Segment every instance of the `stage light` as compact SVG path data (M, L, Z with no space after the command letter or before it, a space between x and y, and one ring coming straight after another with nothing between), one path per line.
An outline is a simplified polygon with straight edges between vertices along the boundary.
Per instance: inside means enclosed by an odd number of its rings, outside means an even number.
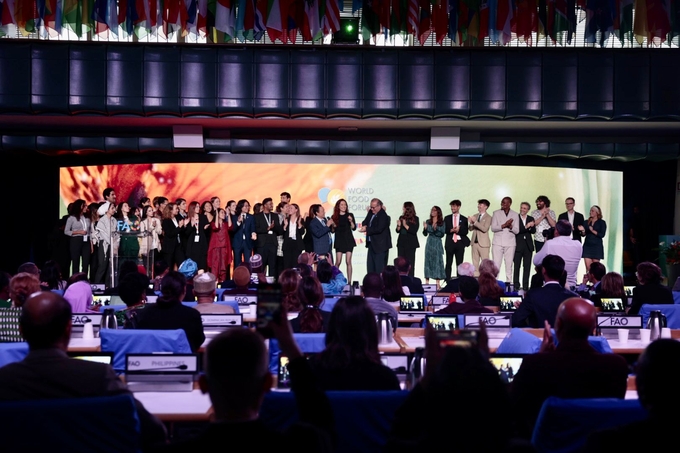
M351 44L355 45L358 44L358 34L359 30L358 23L358 18L340 18L340 29L334 33L333 38L333 44Z

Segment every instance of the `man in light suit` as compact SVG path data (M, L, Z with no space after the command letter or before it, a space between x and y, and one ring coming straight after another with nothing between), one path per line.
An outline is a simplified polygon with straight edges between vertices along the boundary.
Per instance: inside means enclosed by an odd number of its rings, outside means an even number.
M232 216L232 221L234 232L232 245L234 256L234 269L244 263L249 263L253 248L253 238L255 234L255 224L254 217L249 213L250 205L247 200L243 199L238 201L236 209L236 213Z
M519 231L519 218L517 212L511 210L512 199L509 197L504 197L501 202L501 209L494 211L492 218L491 229L494 233L493 242L493 258L494 262L499 269L503 260L505 262L506 282L512 282L512 267L516 246L516 241L515 236Z
M335 225L332 219L326 220L325 215L325 210L323 206L319 204L314 204L311 208L313 213L315 214L315 218L310 221L309 226L313 236L313 251L319 256L328 256L331 260L331 247L332 243L331 234L331 227Z
M390 231L390 218L385 211L381 200L375 198L371 200L367 216L362 223L361 232L365 232L367 238L366 247L368 248L367 259L367 272L372 272L381 273L383 269L387 264L389 249L392 248L392 243Z
M481 260L489 258L490 241L488 232L491 225L491 216L486 212L491 203L485 199L480 199L478 202L478 214L468 217L469 227L472 232L471 242L472 244L472 263L475 269L475 277L479 276L479 265Z
M584 224L585 220L583 214L578 212L574 211L575 202L574 198L570 197L565 200L565 203L567 211L558 215L558 220L568 220L572 227L572 239L581 242L582 237L577 227Z
M458 213L461 206L461 201L456 199L450 202L450 205L452 214L445 216L444 220L446 233L445 240L446 263L445 268L446 278L448 281L451 277L453 257L455 256L456 266L458 266L463 262L465 250L470 244L470 240L468 237L468 218Z
M523 269L522 288L526 291L529 287L529 278L532 266L532 256L534 248L533 239L533 235L535 231L534 219L528 213L532 206L527 202L521 202L519 218L519 231L516 235L516 246L514 260L514 275L513 280L516 291L520 288L519 280L520 270L523 263Z

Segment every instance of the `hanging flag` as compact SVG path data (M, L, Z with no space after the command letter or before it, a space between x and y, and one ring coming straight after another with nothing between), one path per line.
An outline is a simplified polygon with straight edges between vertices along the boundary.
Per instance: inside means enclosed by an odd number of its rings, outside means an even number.
M510 42L512 37L511 32L512 23L514 20L514 9L512 0L499 0L497 6L496 30L498 34L499 42L504 45Z
M417 0L408 0L407 25L407 32L417 38L419 35L419 5Z
M669 38L671 40L676 36L680 35L680 0L671 0L671 34Z
M489 36L489 30L488 32L489 24L489 4L488 0L481 0L479 8L479 30L478 41L480 44L484 42L485 38Z
M14 0L5 0L0 3L0 25L5 26L11 24L16 24L15 15L15 4Z
M495 45L499 42L499 38L498 34L496 30L497 12L498 8L498 0L488 0L487 4L488 6L488 13L489 17L488 24L488 33L491 43Z
M659 45L666 41L667 36L670 32L670 7L669 0L647 0L647 29L649 38L654 44Z
M301 33L304 41L313 41L315 37L321 30L321 20L319 16L319 0L304 0L304 18L301 29Z
M227 35L231 38L236 38L236 9L233 0L216 0L215 19L215 29L219 30Z
M268 0L268 4L266 18L266 22L267 32L271 41L273 42L278 39L280 40L282 36L283 28L280 0Z
M448 4L449 4L448 0L436 0L436 3L433 9L433 26L435 33L435 40L440 46L449 32ZM455 34L458 31L454 31Z
M261 40L267 30L266 25L267 13L268 9L268 0L253 0L253 9L254 7L253 16L253 39L257 41ZM247 2L246 21L246 27L248 23L248 10L250 7Z
M429 37L431 33L432 28L431 17L432 12L431 10L432 6L429 0L420 0L420 13L419 24L418 28L419 32L418 39L422 47Z
M391 15L390 34L393 35L402 34L407 32L407 18L408 4L409 0L391 0L391 9L392 13Z
M321 23L324 34L332 34L340 30L340 15L338 3L343 0L320 0L320 15L322 23ZM321 15L322 11L324 15Z
M538 32L538 17L537 10L538 6L536 0L519 0L517 4L517 18L515 31L518 38L522 40L531 46L533 37L532 32Z
M616 16L616 21L613 28L618 31L618 37L623 45L627 41L633 42L633 0L621 0L615 4L618 9L618 13Z
M373 4L379 0L363 0L362 17L362 36L364 42L368 42L374 36L380 32L380 19Z
M592 43L598 42L596 33L600 32L600 37L599 42L600 46L604 46L605 41L608 39L610 34L613 30L613 13L607 0L587 0L586 9L585 42Z
M538 0L538 32L537 36L539 41L548 36L549 36L549 33L547 19L547 0Z

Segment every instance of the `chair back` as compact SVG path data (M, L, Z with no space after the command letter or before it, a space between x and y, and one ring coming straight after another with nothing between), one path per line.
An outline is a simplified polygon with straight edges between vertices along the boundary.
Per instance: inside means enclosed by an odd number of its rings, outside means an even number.
M501 342L497 349L497 354L532 354L538 352L543 341L534 335L519 328L513 328Z
M0 343L0 367L4 366L10 363L21 361L28 354L29 350L28 344L25 342L18 342L14 343Z
M113 366L114 370L122 373L125 369L126 354L139 353L143 354L160 352L183 353L192 353L185 333L183 329L169 330L158 330L128 329L120 330L102 329L100 333L102 351L114 353Z
M667 327L674 329L680 329L680 304L643 304L640 309L639 313L642 317L643 326L646 326L651 312L657 310L661 311L667 317Z
M642 420L647 417L647 412L640 404L638 400L627 400L611 398L593 399L564 399L550 396L543 404L535 425L532 437L532 443L538 453L568 453L581 451L585 444L588 436L593 432L611 428Z
M0 402L0 432L5 433L2 437L2 450L7 452L16 451L34 452L42 451L80 453L98 452L103 453L133 453L140 452L140 423L133 398L129 393L115 396L88 398L38 400L26 401L8 401Z
M294 333L293 335L300 349L303 354L316 353L323 351L325 348L325 333ZM278 363L281 352L277 339L270 339L269 343L270 371L271 373L276 374L278 370Z

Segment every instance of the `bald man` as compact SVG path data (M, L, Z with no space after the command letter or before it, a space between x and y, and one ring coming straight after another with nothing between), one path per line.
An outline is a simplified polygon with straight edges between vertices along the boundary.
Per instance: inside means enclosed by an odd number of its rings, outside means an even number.
M553 343L550 323L545 320L544 340L539 353L526 356L512 383L511 394L519 433L529 438L543 402L550 396L556 396L562 398L625 398L629 370L626 360L619 355L598 353L588 342L588 336L592 334L597 322L595 307L585 299L574 297L563 301L558 308L555 325L555 332L558 344Z
M39 292L30 297L24 304L20 320L20 330L29 347L29 353L22 361L9 364L0 369L0 401L11 401L108 396L131 394L109 365L69 358L66 353L71 333L71 306L64 298L52 292ZM144 408L142 404L135 400L137 411L141 424L142 446L144 450L150 450L157 446L166 442L167 435L164 425Z

